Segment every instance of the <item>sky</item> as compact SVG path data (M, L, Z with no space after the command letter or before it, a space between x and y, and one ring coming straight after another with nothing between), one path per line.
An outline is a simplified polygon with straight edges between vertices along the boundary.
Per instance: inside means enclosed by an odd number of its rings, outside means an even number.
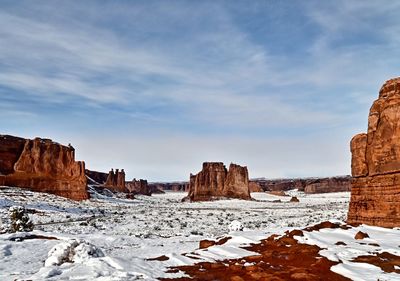
M44 137L65 144L71 143L76 148L76 159L85 161L87 169L107 172L111 168L125 168L127 179L142 178L152 181L171 181L188 180L190 173L197 173L205 161L231 162L248 166L250 178L262 177L271 178L345 175L350 173L350 140L354 134L366 131L368 111L382 84L387 80L400 75L400 1L343 0L327 1L298 0L232 1L90 1L28 1L0 0L0 134L10 134L29 138Z

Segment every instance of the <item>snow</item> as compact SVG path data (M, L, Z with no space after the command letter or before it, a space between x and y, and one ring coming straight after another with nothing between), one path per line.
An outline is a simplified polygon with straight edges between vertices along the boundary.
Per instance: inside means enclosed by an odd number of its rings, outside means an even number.
M8 223L8 208L16 204L26 208L36 229L27 233L0 234L0 280L134 280L138 279L155 280L160 277L177 277L184 276L182 272L174 273L165 273L170 266L188 265L204 261L223 260L229 258L238 258L257 254L244 249L244 246L259 242L272 234L281 234L294 228L300 228L328 220L344 221L348 210L349 193L338 193L309 195L296 191L291 191L289 195L298 196L300 203L289 203L290 196L283 197L262 193L252 193L253 201L236 200L225 200L189 203L180 201L187 194L180 192L168 192L151 196L137 196L135 200L125 199L122 195L110 197L91 189L92 199L78 202L47 194L32 192L16 188L0 189L0 218L3 223ZM328 230L307 233L305 243L319 243L327 249L320 252L328 257L349 261L353 256L371 250L371 246L354 242L354 250L344 250L343 246L335 246L337 239L350 240L358 230L353 229L347 233L336 229L331 234ZM367 228L371 241L376 241L384 249L390 249L393 253L396 247L393 243L398 230L388 231L377 228ZM336 271L343 275L358 274L358 268L363 264L345 263L335 267ZM212 246L206 249L199 249L199 241L205 239L217 241L225 237L231 237L225 244ZM57 238L57 240L41 239L26 239L33 235ZM163 255L169 258L163 261L149 260ZM383 241L378 236L383 234L392 240ZM394 275L372 272L384 278ZM333 238L324 237L324 234L333 235Z
M301 243L316 245L321 248L320 254L333 261L341 263L332 267L331 270L354 280L362 280L366 281L371 280L400 280L400 275L393 273L385 273L378 267L370 264L353 262L351 261L359 256L370 255L374 253L381 253L386 252L400 256L400 229L392 229L363 225L344 230L340 228L332 229L323 229L319 231L305 232L303 237L295 236L296 239ZM370 238L365 238L359 241L353 238L359 230L368 234ZM346 245L336 245L337 242L342 242Z

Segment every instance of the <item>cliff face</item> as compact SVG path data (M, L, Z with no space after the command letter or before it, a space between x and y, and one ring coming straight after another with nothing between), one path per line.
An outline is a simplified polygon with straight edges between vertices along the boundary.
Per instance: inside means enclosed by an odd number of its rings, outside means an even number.
M208 201L220 197L224 197L246 199L251 199L249 189L249 184L247 167L242 167L238 165L231 164L228 171L222 162L207 162L203 164L203 170L196 175L190 175L189 192L187 199L191 201Z
M34 191L52 193L61 196L76 200L81 200L89 198L86 189L86 185L85 166L84 162L75 162L75 149L70 146L64 146L47 139L34 138L34 140L24 139L7 136L0 136L0 157L2 160L0 163L0 170L3 175L2 178L4 185L28 188Z
M127 190L125 186L125 173L123 168L120 172L117 168L115 172L114 172L113 168L109 173L105 183L104 186L105 187L111 190L121 192L126 192Z
M400 78L395 78L387 81L380 90L379 97L373 104L370 110L368 121L368 130L367 134L360 134L355 136L351 142L352 164L352 173L353 177L350 206L348 216L348 223L353 224L362 223L386 227L391 227L400 226Z
M18 160L23 150L25 145L26 139L12 136L4 135L0 135L0 175L6 175L10 174L14 172L14 165Z

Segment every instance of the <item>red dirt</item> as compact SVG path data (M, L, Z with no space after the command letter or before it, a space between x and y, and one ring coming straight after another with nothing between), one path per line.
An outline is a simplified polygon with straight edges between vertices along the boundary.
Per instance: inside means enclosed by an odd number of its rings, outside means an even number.
M331 271L330 268L337 263L330 261L326 258L319 255L320 248L314 245L299 244L292 236L302 236L302 231L296 230L287 233L278 239L275 234L257 244L247 247L248 250L260 254L239 259L221 261L213 263L204 262L191 266L183 266L171 268L171 272L182 271L191 277L190 278L160 279L161 280L195 280L199 281L208 280L234 281L249 280L311 280L329 280L333 281L344 280L351 280Z
M371 255L365 256L359 256L352 261L356 262L373 264L374 265L381 268L384 272L390 273L394 272L395 273L400 274L400 270L399 269L395 269L395 265L396 266L400 267L400 256L394 255L390 253L386 252L382 252L384 253L379 253L375 255L369 256Z

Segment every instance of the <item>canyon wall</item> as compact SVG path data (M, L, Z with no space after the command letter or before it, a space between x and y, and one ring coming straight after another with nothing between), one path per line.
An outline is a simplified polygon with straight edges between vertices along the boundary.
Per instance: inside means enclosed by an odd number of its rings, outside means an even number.
M357 134L351 141L352 164L351 164L353 180L352 179L351 199L349 208L348 219L348 224L366 224L387 227L396 227L400 226L400 78L395 78L385 82L379 93L379 97L373 104L370 110L368 121L368 129L367 134Z
M249 187L248 172L247 167L243 167L235 164L231 164L228 171L222 162L204 162L202 171L195 175L190 174L189 190L188 195L184 200L195 201L208 201L222 197L246 199L247 200L251 199L250 194Z
M85 163L80 161L75 161L75 149L71 146L64 146L47 139L36 138L32 140L4 135L0 135L0 181L3 185L27 188L34 191L45 192L54 194L76 200L81 200L89 198L86 188Z

